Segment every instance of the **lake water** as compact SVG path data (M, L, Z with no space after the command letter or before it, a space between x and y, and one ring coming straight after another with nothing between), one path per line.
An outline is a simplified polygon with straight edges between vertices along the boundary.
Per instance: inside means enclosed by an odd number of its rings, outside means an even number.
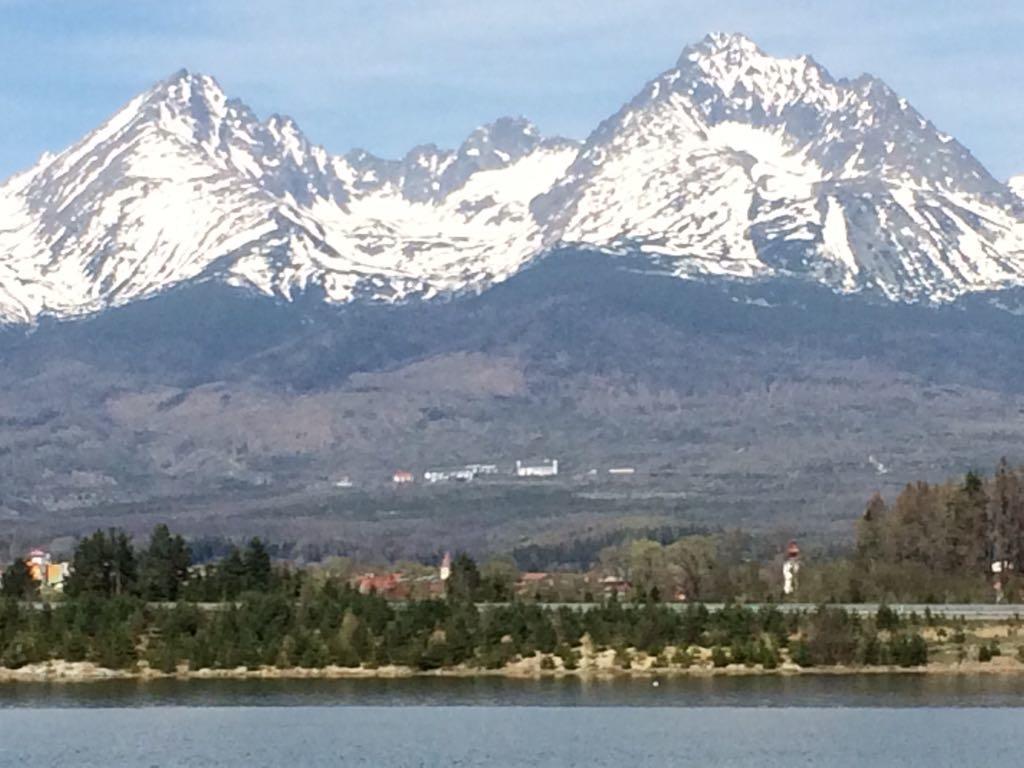
M642 679L600 682L475 680L178 682L0 686L0 766L255 766L370 766L374 768L436 766L550 767L575 766L644 768L648 766L850 766L945 766L1020 765L1024 760L1024 677L820 677L663 680L657 688Z

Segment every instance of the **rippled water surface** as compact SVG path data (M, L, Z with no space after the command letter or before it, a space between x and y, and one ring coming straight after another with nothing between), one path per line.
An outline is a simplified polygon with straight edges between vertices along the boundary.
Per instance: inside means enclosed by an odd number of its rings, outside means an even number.
M823 677L687 680L599 682L479 680L188 682L0 686L0 766L297 766L610 766L929 766L1020 765L1024 751L1024 677Z

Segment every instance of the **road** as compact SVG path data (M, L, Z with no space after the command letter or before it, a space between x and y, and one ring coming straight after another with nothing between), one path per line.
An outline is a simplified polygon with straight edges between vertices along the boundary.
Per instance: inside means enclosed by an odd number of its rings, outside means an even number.
M928 610L934 615L949 617L963 617L969 620L1005 621L1024 617L1024 604L891 604L887 606L903 617L915 613L922 617ZM787 613L815 611L819 607L816 603L789 603L767 604L747 603L745 607L756 609L763 607L773 607ZM830 607L836 607L861 616L875 615L881 606L876 603L859 603L857 604L830 604ZM577 610L586 610L601 605L596 603L565 603L552 605L551 607L565 607ZM722 603L704 603L705 607L712 611L717 611L726 606ZM688 603L667 603L665 605L681 611L688 607Z

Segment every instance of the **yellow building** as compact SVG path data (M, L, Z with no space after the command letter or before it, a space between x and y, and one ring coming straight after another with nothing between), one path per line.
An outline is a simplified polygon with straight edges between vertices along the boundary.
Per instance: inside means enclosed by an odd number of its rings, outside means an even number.
M58 591L62 591L64 582L70 570L70 565L66 562L53 563L50 554L39 549L31 551L25 561L32 579L45 587Z
M52 589L56 591L63 591L64 582L69 572L69 564L65 562L46 564L44 586Z

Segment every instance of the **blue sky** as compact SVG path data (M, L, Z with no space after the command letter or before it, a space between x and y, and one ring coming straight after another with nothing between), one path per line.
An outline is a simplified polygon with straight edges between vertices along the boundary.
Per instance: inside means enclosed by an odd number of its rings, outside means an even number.
M229 94L242 99L263 116L277 111L293 116L311 139L338 153L356 146L393 157L418 143L458 144L473 127L503 114L526 115L546 133L582 137L640 89L644 82L672 65L682 48L713 30L744 32L772 55L810 53L837 77L869 72L883 78L941 128L964 142L998 178L1024 171L1024 4L1017 1L815 2L788 0L673 2L666 0L475 0L392 1L226 0L195 1L0 0L0 178L32 164L43 150L60 150L92 129L138 92L182 67L214 75Z

